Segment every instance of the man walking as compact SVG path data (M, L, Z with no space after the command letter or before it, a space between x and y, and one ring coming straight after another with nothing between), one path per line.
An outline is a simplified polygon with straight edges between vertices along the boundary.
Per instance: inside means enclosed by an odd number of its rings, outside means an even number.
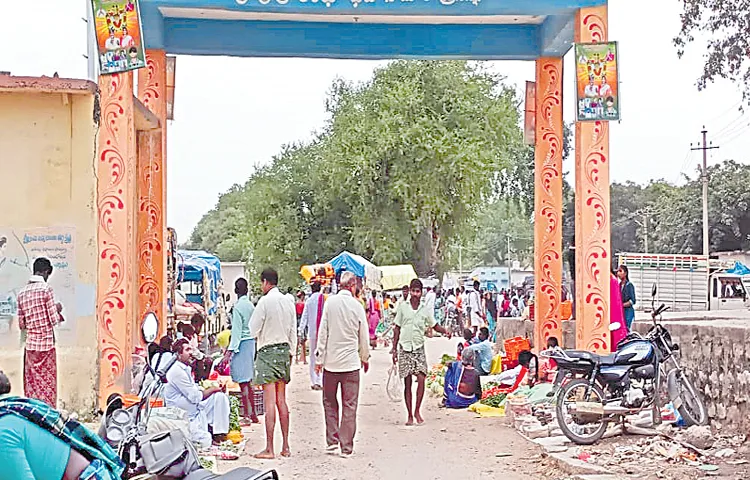
M480 282L475 280L473 283L473 290L468 292L468 309L470 324L472 331L476 335L480 327L484 326L486 315L482 306L480 291Z
M307 328L310 347L310 370L311 388L317 391L322 390L323 385L321 374L316 371L316 362L315 353L317 346L317 342L325 300L325 296L321 292L321 283L315 282L311 285L312 295L306 300L300 323L300 332Z
M434 330L450 338L451 334L444 328L435 324L434 315L430 315L421 301L423 285L419 279L413 279L410 284L410 292L409 301L401 304L398 308L394 325L394 346L392 352L394 364L398 364L399 375L404 381L404 394L408 417L406 425L413 426L415 418L418 425L425 423L420 413L425 391L425 382L428 369L425 351L425 333L427 329ZM416 407L412 409L412 376L417 376L417 394Z
M24 396L45 402L53 408L57 408L57 367L54 328L64 320L61 314L62 305L55 303L53 292L47 281L53 270L51 262L46 258L35 259L33 266L34 273L30 278L28 284L18 293L18 314L19 328L26 332L26 340L24 364Z
M297 347L297 325L294 300L281 293L277 287L278 275L275 270L268 268L261 273L261 288L264 294L258 303L250 321L250 337L256 339L257 351L255 362L255 371L254 384L263 385L265 413L266 449L254 456L259 459L271 459L275 458L274 443L274 434L277 411L282 433L283 442L281 454L284 458L292 456L288 440L289 428L289 411L286 399L286 385L291 381L291 359Z
M316 351L316 370L323 373L323 403L325 415L327 452L333 453L340 447L340 455L346 458L353 454L360 381L360 368L367 372L369 368L369 338L368 325L364 309L354 295L356 287L356 276L350 272L343 272L340 282L341 290L327 301L324 308ZM339 385L341 390L341 417L337 398Z

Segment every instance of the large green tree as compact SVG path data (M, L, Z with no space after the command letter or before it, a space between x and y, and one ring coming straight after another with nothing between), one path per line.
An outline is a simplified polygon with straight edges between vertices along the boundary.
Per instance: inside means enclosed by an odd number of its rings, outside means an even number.
M446 245L460 229L467 227L475 212L498 191L500 172L509 165L521 142L517 101L514 91L502 85L502 78L484 71L479 65L465 62L398 61L376 71L371 81L360 85L338 84L330 106L331 120L328 130L329 161L326 165L330 180L342 197L347 197L351 204L353 241L358 251L368 254L378 264L412 261L420 274L436 273L444 257Z
M462 231L475 225L475 216L484 206L497 201L502 194L503 172L512 170L522 151L518 104L514 91L504 86L501 77L487 73L480 65L465 62L397 61L375 71L371 81L359 84L336 81L327 101L330 118L319 137L308 144L286 147L269 165L256 171L244 186L236 186L220 197L217 207L206 214L194 232L189 245L218 253L224 259L245 259L254 272L266 265L277 265L286 284L297 281L299 265L328 259L344 249L354 250L380 264L412 262L420 274L434 273L444 264L447 248Z

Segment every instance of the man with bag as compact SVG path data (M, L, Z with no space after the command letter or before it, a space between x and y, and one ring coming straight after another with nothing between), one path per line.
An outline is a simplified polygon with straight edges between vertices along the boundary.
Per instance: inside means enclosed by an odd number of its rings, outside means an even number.
M323 404L325 413L327 453L335 453L340 447L340 455L345 458L353 454L360 380L360 367L366 374L369 368L369 330L364 308L354 296L356 289L356 276L350 272L343 272L340 282L341 289L337 295L331 297L324 305L315 355L316 359L316 370L323 373ZM340 415L337 397L340 386L342 405Z

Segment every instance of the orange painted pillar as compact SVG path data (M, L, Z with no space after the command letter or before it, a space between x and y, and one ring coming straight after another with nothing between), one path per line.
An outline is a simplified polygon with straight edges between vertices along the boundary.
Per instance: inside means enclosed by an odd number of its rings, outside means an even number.
M562 58L541 58L536 61L536 122L535 167L535 235L534 239L535 257L535 347L539 350L545 348L547 339L552 336L556 337L562 346L563 339L560 312L563 263L562 258L562 212L563 208L562 187L563 108L562 96L563 67Z
M155 132L144 132L139 135L139 144L143 145L138 160L138 177L137 184L138 206L137 240L138 250L138 295L136 324L140 327L140 320L149 312L154 312L160 320L161 333L166 327L167 258L165 253L166 219L166 141L167 101L166 54L164 50L147 50L146 55L147 67L138 71L138 98L159 120L161 129Z
M575 209L576 265L576 348L602 353L610 351L611 340L609 326L611 249L610 202L610 186L609 123L605 121L576 122L575 174L576 182ZM608 19L607 6L580 9L576 16L575 43L593 43L607 41Z
M99 399L102 406L112 392L123 392L130 382L130 359L132 338L133 298L135 285L131 266L136 255L132 231L135 215L135 189L136 151L132 73L103 75L99 78L100 100L100 126L98 134L97 171L98 182L97 191L99 224L97 241L99 254L97 294L97 323L100 359Z

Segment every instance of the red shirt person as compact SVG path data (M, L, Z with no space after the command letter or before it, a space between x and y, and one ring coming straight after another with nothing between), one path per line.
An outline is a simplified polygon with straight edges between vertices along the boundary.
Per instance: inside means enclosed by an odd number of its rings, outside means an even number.
M30 278L28 284L18 293L18 314L19 328L26 332L26 341L24 361L24 393L26 397L38 399L56 409L57 403L57 369L54 328L64 320L61 314L62 306L54 301L54 294L47 281L53 270L51 262L46 258L37 258L33 266L34 274Z

